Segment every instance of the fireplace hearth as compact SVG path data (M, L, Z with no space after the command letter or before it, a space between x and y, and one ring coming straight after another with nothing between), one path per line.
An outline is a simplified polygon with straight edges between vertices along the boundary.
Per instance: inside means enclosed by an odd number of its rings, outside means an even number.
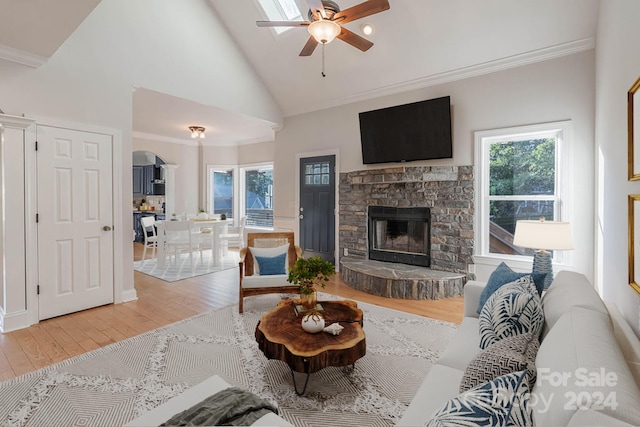
M368 240L369 244L368 255L369 259L381 261L428 267L430 266L431 218L430 209L423 207L402 208L377 206L368 206Z

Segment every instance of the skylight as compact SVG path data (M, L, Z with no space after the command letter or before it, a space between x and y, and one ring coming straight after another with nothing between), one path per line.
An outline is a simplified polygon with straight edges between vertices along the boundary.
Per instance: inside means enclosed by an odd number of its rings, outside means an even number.
M257 0L266 14L269 20L278 21L303 21L302 14L295 1L296 0ZM294 27L273 27L277 34L280 34Z

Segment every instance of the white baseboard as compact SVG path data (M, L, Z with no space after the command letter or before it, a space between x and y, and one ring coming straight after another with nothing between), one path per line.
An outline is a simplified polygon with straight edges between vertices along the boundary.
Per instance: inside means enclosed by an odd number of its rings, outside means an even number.
M7 314L2 310L0 310L0 332L5 333L25 328L31 326L29 319L28 313L25 309L19 312Z
M137 293L135 289L130 289L128 290L123 290L122 295L122 302L136 301L138 299L137 297Z

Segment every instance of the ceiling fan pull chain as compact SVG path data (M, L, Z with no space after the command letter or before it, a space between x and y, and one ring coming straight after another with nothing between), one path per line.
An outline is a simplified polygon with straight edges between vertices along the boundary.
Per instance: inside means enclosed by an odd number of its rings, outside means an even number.
M321 71L322 77L326 77L324 70L325 70L325 43L322 43L322 73Z

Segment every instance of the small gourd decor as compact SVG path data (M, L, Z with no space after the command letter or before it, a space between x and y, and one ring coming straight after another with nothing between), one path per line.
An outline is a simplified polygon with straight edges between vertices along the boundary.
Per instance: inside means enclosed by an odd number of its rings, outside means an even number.
M304 330L309 333L317 333L323 330L325 326L325 320L321 314L321 313L313 309L302 317L301 325Z

